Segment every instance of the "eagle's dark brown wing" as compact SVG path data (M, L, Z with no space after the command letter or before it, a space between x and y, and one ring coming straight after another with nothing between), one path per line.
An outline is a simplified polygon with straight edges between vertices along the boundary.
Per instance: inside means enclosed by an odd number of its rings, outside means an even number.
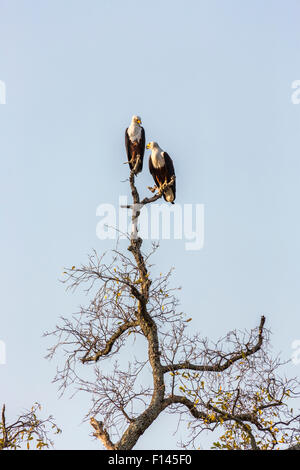
M175 172L173 162L171 158L168 154L167 152L163 152L164 157L165 159L165 163L167 175L167 181L170 181L173 175L175 176ZM169 187L173 190L174 196L174 200L176 196L176 180L174 180L174 183Z
M125 135L125 145L128 161L130 162L132 157L131 152L130 144L130 140L128 134L128 128L126 128ZM132 164L129 164L131 171L132 169Z

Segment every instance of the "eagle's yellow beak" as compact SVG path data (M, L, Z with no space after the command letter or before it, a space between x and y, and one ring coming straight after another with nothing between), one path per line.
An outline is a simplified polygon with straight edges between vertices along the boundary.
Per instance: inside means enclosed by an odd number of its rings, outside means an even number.
M137 120L137 123L140 124L141 124L141 120Z
M149 142L146 146L147 149L150 149L150 144Z

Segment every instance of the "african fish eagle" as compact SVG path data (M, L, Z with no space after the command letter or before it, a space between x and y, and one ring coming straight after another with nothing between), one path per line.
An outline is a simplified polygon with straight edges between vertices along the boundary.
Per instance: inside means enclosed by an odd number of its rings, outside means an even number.
M143 165L143 161L145 149L145 133L144 129L141 125L141 119L139 116L133 115L131 123L125 132L125 143L130 170L134 170L135 175L136 174L142 171Z
M176 192L175 173L172 159L170 157L167 152L163 151L160 147L156 142L151 142L147 145L147 149L151 149L151 154L149 160L149 169L152 176L159 190L164 183L169 183L174 176L174 180L171 185L164 189L163 196L166 201L173 204L176 196Z

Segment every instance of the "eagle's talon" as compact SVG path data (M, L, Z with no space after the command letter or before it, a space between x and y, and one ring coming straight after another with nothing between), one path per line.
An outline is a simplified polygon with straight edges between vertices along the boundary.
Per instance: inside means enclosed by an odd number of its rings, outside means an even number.
M155 192L157 188L157 186L152 187L148 186L148 188L152 193L156 193Z

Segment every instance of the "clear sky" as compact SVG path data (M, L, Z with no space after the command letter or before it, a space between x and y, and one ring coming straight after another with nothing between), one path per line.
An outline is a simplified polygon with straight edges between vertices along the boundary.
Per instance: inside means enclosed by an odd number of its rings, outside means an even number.
M6 105L0 104L1 208L1 318L0 339L7 344L7 364L0 366L0 403L6 402L8 415L14 415L37 400L54 416L63 433L56 441L56 448L100 448L89 436L90 425L80 423L88 407L88 397L81 395L59 399L56 385L51 383L57 365L44 359L49 342L42 338L42 332L53 329L60 315L71 315L84 295L66 293L60 281L63 267L83 263L93 247L100 253L114 244L110 241L100 241L96 236L96 207L102 203L117 203L119 195L127 194L124 146L124 131L134 113L142 116L147 141L156 140L173 157L177 176L177 203L205 204L205 245L201 251L186 251L183 240L162 241L157 261L163 271L175 265L174 285L181 285L182 308L193 318L193 327L214 340L233 329L249 329L257 325L261 314L266 314L275 353L281 351L284 358L290 359L292 341L300 339L299 300L300 253L299 184L300 162L299 148L300 106L291 103L292 82L300 78L300 5L298 0L163 0L43 0L0 0L0 79L6 83ZM178 439L172 435L175 420L164 415L143 435L136 448L174 448ZM152 182L146 166L137 183L142 194L148 194L147 187ZM290 365L287 372L297 376L300 365Z

